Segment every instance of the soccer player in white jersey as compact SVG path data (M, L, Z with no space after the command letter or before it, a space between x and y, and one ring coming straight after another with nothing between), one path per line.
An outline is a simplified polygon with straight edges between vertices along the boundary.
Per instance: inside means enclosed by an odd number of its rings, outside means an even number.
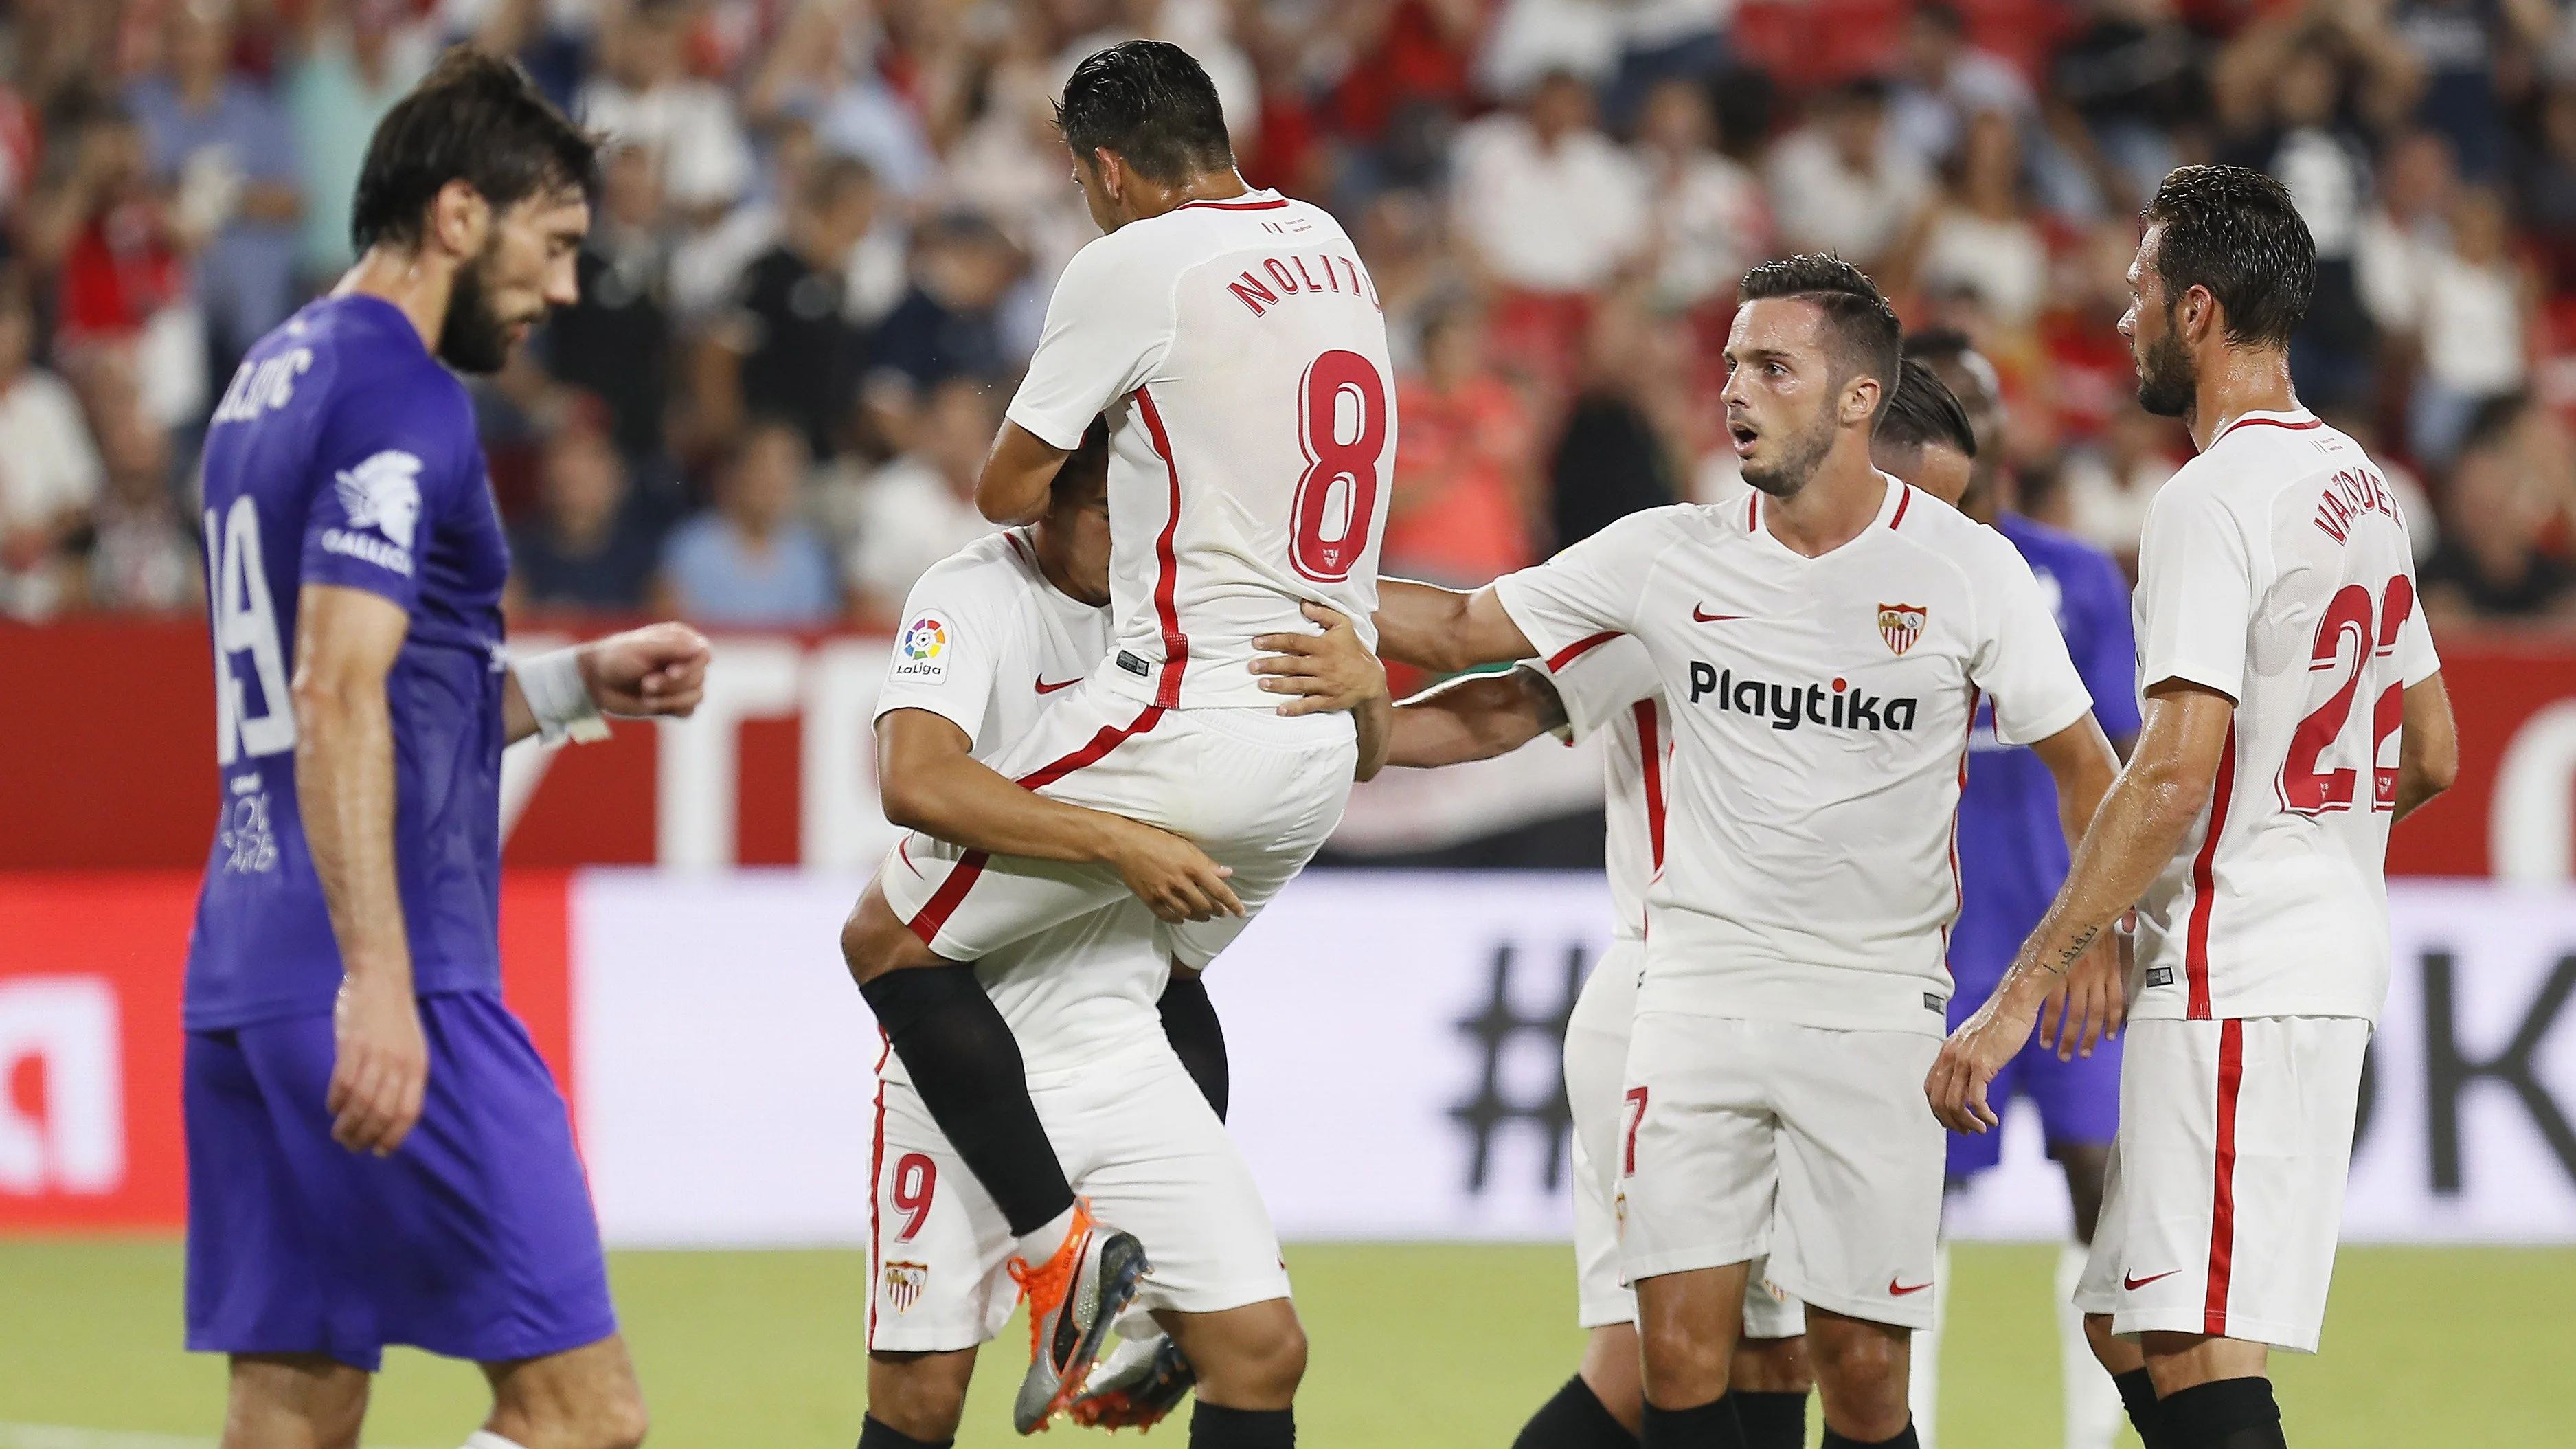
M1229 1442L1204 1431L1239 1410L1286 1410L1305 1355L1274 1233L1256 1187L1223 1127L1222 1040L1212 1016L1177 1012L1175 995L1205 1005L1193 972L1171 970L1153 915L1132 896L981 957L975 971L1020 1044L1031 1098L1076 1184L1140 1240L1152 1263L1122 1250L1103 1273L1128 1278L1174 1336L1156 1412L1106 1420L1149 1425L1187 1386L1169 1375L1195 1371L1202 1404L1191 1442ZM986 837L1032 814L1069 809L1013 787L986 764L1035 727L1063 684L1097 661L1109 630L1105 427L1096 428L1065 466L1039 523L986 537L927 571L906 603L914 625L897 645L876 715L885 754L903 764L882 783L888 815L958 838ZM978 1346L998 1334L1018 1298L1009 1267L1015 1236L925 1110L908 1074L889 1051L881 1056L871 1147L869 1410L860 1449L909 1449L954 1438ZM1344 629L1327 646L1365 672L1377 668ZM1021 1432L1039 1427L1043 1399L1019 1406ZM1102 822L1112 833L1159 834L1113 816Z
M1279 716L1249 670L1255 634L1305 627L1300 604L1321 603L1368 627L1384 513L1379 496L1396 443L1384 318L1356 248L1326 211L1246 186L1236 171L1213 84L1183 50L1135 40L1088 57L1068 79L1057 117L1093 215L1106 233L1075 256L1056 287L1040 342L979 482L978 505L995 522L1022 522L1042 509L1050 481L1095 414L1109 417L1112 637L1105 655L995 768L1045 797L1187 835L1212 861L1154 904L1184 965L1210 960L1307 861L1339 820L1356 761L1355 727L1341 715ZM1074 841L1051 852L1000 852L914 836L844 930L844 953L930 1111L1018 1234L1032 1315L1086 1335L1103 1309L1098 1264L1117 1239L1080 1207L1031 1105L1008 1030L964 963L1127 896L1133 883ZM1031 1371L1069 1400L1080 1373L1050 1332Z
M2405 524L2382 474L2360 447L2297 404L2286 351L2314 290L2314 242L2281 184L2251 169L2194 165L2169 173L2148 209L2124 321L2146 410L2184 419L2201 451L2159 491L2146 521L2135 607L2144 720L2135 752L2078 850L2067 882L1987 1003L1953 1035L1925 1083L1934 1111L1959 1131L1995 1126L1985 1086L2026 1038L2034 1002L2135 903L2139 930L2117 1128L2103 1213L2076 1299L2150 1449L2275 1449L2286 1442L2267 1373L2268 1349L2314 1352L2326 1304L2364 1056L2391 970L2383 866L2389 825L2449 786L2457 765L2454 725L2414 586Z
M2004 539L1870 466L1870 430L1898 370L1899 323L1874 284L1840 259L1801 255L1750 272L1728 344L1727 415L1752 495L1722 506L1650 509L1473 595L1437 626L1428 654L1444 667L1562 655L1603 634L1630 634L1647 649L1674 720L1665 866L1648 895L1647 954L1626 1070L1619 1151L1623 1271L1637 1290L1648 1449L1742 1443L1726 1390L1749 1261L1769 1252L1768 1279L1803 1300L1830 1445L1913 1443L1906 1407L1907 1336L1926 1323L1941 1197L1942 1135L1916 1102L1913 1074L1937 1053L1949 987L1942 936L1958 900L1949 847L1962 757L1978 697L1992 696L2000 735L2035 746L2079 821L2106 790L2116 764L2028 569ZM2117 990L2105 963L2080 978L2088 994Z

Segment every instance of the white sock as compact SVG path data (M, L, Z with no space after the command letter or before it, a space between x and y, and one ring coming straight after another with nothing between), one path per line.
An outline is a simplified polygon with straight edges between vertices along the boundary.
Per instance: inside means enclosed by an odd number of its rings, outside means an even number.
M2090 1255L2082 1244L2070 1243L2062 1245L2055 1276L2055 1303L2063 1378L2064 1442L2067 1449L2110 1449L2126 1416L2116 1383L2096 1359L2084 1329L2083 1316L2072 1301Z
M486 1430L477 1430L465 1442L461 1449L525 1449L515 1441Z
M1033 1269L1041 1267L1051 1261L1072 1231L1075 1219L1075 1209L1069 1206L1055 1218L1031 1233L1020 1235L1016 1254Z
M1932 1295L1933 1327L1913 1334L1909 1371L1909 1401L1916 1437L1922 1449L1936 1449L1941 1344L1945 1322L1951 1264L1950 1247L1945 1240L1937 1251Z

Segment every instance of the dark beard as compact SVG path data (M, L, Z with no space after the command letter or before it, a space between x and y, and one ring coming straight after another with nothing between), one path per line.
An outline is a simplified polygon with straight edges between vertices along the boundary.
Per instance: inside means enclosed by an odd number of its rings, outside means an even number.
M2184 417L2196 403L2197 373L2195 361L2172 330L2169 310L2167 332L2150 345L2139 365L2138 400L2142 409L2153 416Z
M1811 479L1834 444L1837 431L1835 419L1830 412L1822 412L1808 431L1794 439L1777 465L1764 470L1748 463L1742 470L1742 478L1750 486L1774 498L1788 498L1801 491Z
M499 372L506 365L510 343L507 326L492 310L484 274L497 255L497 236L478 255L456 271L441 327L437 355L446 364L462 373L487 375Z

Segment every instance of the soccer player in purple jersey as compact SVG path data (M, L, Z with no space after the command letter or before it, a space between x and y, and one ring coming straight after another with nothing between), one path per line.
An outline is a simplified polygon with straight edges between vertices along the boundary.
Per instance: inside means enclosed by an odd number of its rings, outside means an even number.
M231 1356L224 1449L354 1447L383 1345L402 1342L483 1365L495 1405L469 1449L613 1449L642 1439L646 1414L610 1305L598 1231L564 1103L524 1029L499 1000L499 763L508 742L598 738L606 715L688 715L701 695L709 649L684 625L656 625L514 664L505 657L499 600L510 562L459 372L490 373L551 307L575 300L574 252L586 229L594 147L508 62L457 49L389 113L374 135L354 199L353 237L363 256L331 296L307 306L252 348L213 412L203 468L222 809L189 948L184 1089L189 1168L187 1345Z

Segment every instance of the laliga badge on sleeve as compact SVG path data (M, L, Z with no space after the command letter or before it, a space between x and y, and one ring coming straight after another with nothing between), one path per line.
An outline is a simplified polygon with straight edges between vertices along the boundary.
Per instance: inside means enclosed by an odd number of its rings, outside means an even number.
M896 641L890 676L892 680L917 684L938 684L944 682L949 654L953 646L953 632L942 616L933 611L918 616L901 631Z

